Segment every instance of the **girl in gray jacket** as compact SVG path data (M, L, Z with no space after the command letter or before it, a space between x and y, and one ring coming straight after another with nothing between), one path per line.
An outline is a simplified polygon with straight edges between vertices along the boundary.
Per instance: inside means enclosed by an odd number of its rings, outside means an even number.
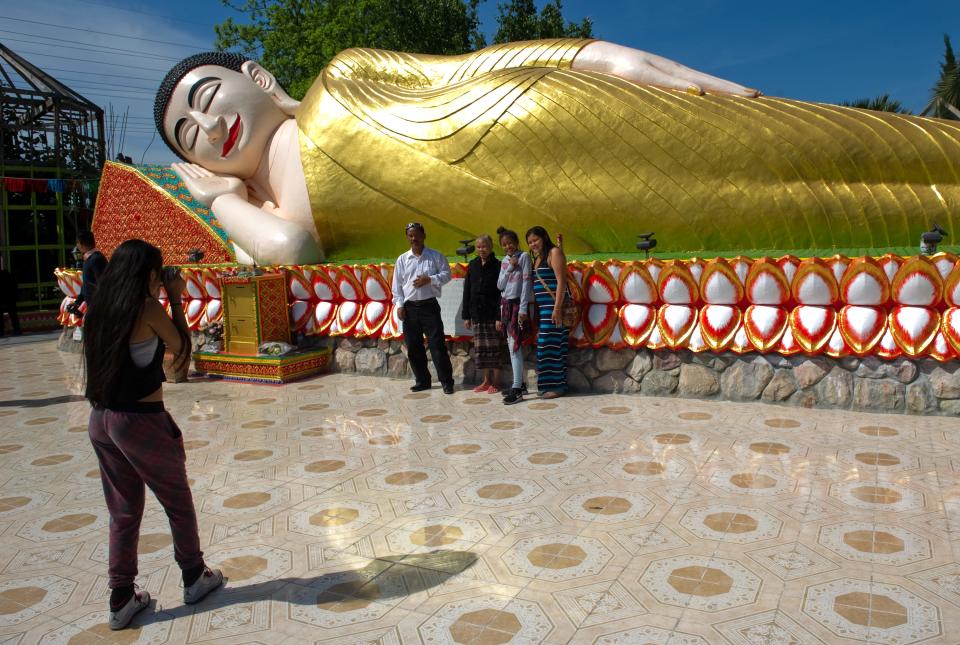
M520 251L518 234L514 231L499 227L497 232L501 246L504 251L497 285L501 292L501 319L497 324L497 328L506 334L513 375L512 387L504 392L504 404L510 405L521 401L526 389L523 379L524 373L521 343L529 327L528 311L532 296L532 263L529 255Z

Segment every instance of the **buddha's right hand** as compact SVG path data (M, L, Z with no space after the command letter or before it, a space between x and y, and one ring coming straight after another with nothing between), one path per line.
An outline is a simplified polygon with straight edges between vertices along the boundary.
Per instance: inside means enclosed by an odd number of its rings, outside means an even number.
M247 197L247 190L243 181L239 178L227 175L218 175L198 165L190 163L173 163L171 167L184 182L187 189L196 200L209 208L217 198L226 195L235 195L246 201Z

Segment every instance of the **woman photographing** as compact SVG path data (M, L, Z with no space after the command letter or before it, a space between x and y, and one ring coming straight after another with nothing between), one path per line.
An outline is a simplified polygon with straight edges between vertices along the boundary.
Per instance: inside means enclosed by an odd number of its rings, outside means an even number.
M145 486L150 488L168 515L173 538L175 558L182 572L185 604L194 604L223 583L222 572L206 568L200 546L197 518L187 478L182 434L163 404L163 359L166 348L174 354L174 370L180 370L190 361L190 339L180 300L185 283L177 271L164 271L160 249L136 238L122 243L112 255L84 321L84 347L86 374L86 396L92 406L87 432L97 454L104 493L110 516L109 547L110 629L124 629L136 614L150 603L149 592L136 589L138 539L145 498ZM158 299L161 285L169 295L172 320Z

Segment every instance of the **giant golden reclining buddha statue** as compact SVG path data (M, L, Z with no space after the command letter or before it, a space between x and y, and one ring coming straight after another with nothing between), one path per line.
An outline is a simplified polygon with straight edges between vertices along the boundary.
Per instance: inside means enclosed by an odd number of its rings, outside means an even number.
M459 241L503 225L521 231L536 223L563 234L567 252L619 254L633 250L637 234L655 229L664 250L703 253L756 249L878 248L911 244L936 220L953 235L960 211L960 123L762 96L756 91L693 70L655 55L601 41L562 39L501 44L467 55L446 57L363 49L344 50L323 70L301 103L286 95L269 71L237 54L198 54L173 67L157 93L156 127L173 151L187 162L173 165L194 197L208 206L228 233L241 261L287 264L396 255L405 223L416 220L426 225L431 245L450 252Z

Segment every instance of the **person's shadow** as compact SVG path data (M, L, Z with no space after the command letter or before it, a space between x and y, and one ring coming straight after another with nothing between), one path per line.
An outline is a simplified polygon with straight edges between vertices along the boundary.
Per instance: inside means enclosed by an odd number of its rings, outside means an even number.
M72 394L37 399L32 399L10 400L0 401L0 408L7 407L35 408L74 402L78 402L87 400L83 396Z
M308 605L331 611L347 611L374 603L392 605L390 599L412 595L442 584L474 565L477 559L476 554L466 551L437 550L429 553L379 557L371 561L364 568L333 572L310 578L280 578L233 588L226 579L223 587L214 591L196 605L177 605L158 609L155 601L151 601L154 611L135 620L135 624L142 626L174 620L196 614L213 611L232 605L268 599L289 604Z

